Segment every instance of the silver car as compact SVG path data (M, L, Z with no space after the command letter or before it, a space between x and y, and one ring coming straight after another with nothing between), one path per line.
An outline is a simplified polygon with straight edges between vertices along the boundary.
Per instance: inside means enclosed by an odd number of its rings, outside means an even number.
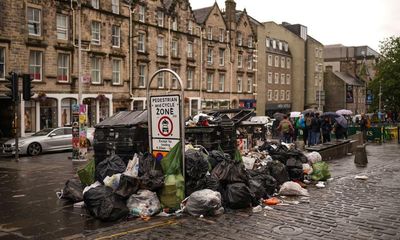
M44 129L32 135L27 137L19 138L18 146L19 150L19 154L27 154L33 156L37 155L43 152L57 151L66 150L72 150L72 127L61 127L59 128L50 128ZM8 154L15 154L15 139L10 139L3 144L3 153ZM93 142L93 135L94 129L89 128L87 134L87 145L91 146Z

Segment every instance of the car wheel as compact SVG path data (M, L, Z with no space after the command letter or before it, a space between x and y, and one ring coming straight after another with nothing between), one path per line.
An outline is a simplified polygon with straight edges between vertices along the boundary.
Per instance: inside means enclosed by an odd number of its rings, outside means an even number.
M41 145L38 143L31 143L28 147L27 152L29 155L34 156L39 155L41 153L42 149Z

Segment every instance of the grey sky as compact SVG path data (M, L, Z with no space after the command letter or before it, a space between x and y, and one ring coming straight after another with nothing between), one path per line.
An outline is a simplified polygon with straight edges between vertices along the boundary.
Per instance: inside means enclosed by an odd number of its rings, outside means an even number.
M392 36L400 36L400 0L332 0L328 1L324 0L281 0L277 1L267 0L236 0L238 10L246 9L248 14L261 22L272 21L279 23L285 21L293 24L298 23L302 24L308 27L308 34L324 44L334 44L341 43L348 46L363 45L367 45L378 51L379 49L379 42L385 38ZM210 6L214 4L215 0L189 0L193 9L201 8ZM225 0L216 0L221 9L225 7Z

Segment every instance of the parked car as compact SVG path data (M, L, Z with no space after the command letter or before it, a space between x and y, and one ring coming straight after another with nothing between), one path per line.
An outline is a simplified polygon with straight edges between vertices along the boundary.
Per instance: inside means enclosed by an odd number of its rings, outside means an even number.
M33 156L41 154L42 152L46 152L66 150L72 150L72 127L60 127L58 128L49 128L43 129L37 132L30 136L19 138L18 145L19 150L19 154L27 154ZM10 139L3 144L3 153L8 154L15 154L15 139ZM89 128L87 132L87 145L92 146L93 142L94 128Z

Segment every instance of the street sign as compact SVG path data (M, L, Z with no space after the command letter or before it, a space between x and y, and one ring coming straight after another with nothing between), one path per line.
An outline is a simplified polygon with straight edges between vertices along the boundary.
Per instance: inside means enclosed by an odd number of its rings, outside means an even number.
M152 143L153 151L168 151L177 143L178 143L181 137L181 100L179 95L165 95L161 96L150 96L151 125L151 129Z

